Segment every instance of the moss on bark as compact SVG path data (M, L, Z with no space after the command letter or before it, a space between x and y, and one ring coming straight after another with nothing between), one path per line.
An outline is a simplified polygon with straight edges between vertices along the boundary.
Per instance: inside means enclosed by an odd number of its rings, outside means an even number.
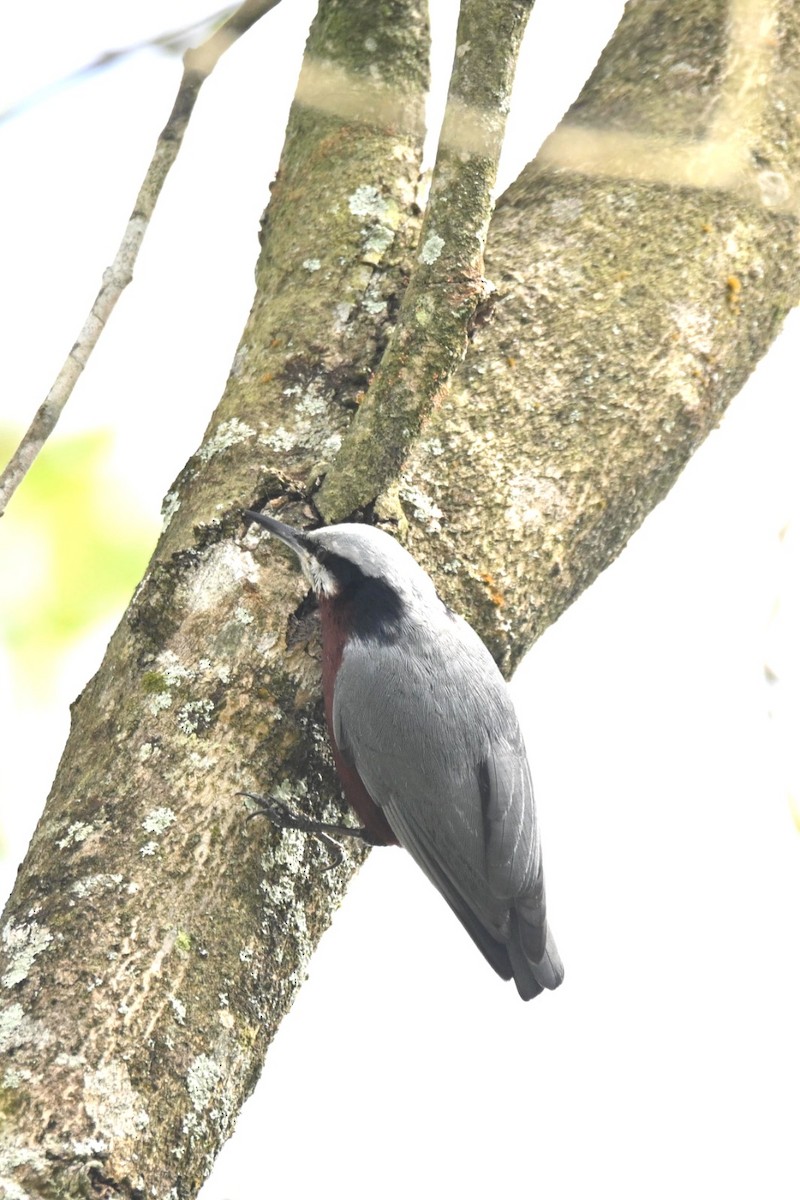
M416 235L415 190L421 143L405 115L398 124L355 119L362 91L341 105L347 116L311 111L311 84L291 117L286 149L265 225L256 297L223 398L204 441L167 498L168 525L153 562L96 675L73 708L73 727L52 793L4 916L0 971L0 1042L7 1056L2 1175L29 1196L192 1196L255 1080L267 1046L303 979L306 963L360 859L350 846L342 866L323 873L315 841L245 820L237 789L273 791L329 819L340 819L338 794L319 710L318 640L293 563L242 530L241 508L269 500L297 522L307 514L308 485L344 434L391 330ZM486 261L499 292L493 317L478 328L453 388L414 444L394 490L407 516L409 542L451 602L480 627L505 669L609 561L668 488L770 342L797 294L798 12L787 0L770 7L775 22L742 59L752 2L640 0L633 5L580 99L554 139L497 206ZM379 21L405 22L394 58L385 63L385 88L423 78L425 29L415 5L324 2L309 45L310 80L319 80L319 56L353 67L351 40L373 35ZM653 135L672 128L669 152Z

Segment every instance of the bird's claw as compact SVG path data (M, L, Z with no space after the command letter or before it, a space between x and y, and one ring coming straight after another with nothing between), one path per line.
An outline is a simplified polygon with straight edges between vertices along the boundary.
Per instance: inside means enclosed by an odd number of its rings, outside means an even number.
M261 816L266 816L277 829L291 828L314 835L331 851L332 861L322 869L327 871L339 866L343 861L344 855L342 846L332 838L322 824L296 814L283 804L273 798L249 792L239 792L238 795L245 797L254 802L258 807L247 814L246 820Z
M257 794L243 791L236 794L254 802L257 807L246 814L247 821L259 816L268 817L272 823L281 828L289 827L292 815L286 807L273 799Z

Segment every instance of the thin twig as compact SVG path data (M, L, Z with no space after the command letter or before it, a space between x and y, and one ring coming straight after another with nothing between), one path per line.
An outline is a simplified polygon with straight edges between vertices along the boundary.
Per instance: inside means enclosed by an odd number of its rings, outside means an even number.
M0 516L53 430L120 296L131 280L139 250L166 178L177 156L200 89L226 50L266 13L278 4L280 0L246 0L200 47L186 51L182 78L170 116L159 138L115 258L103 275L101 287L80 333L46 398L38 410L28 430L0 476Z
M62 91L147 49L155 49L174 54L183 53L196 37L217 26L229 16L237 6L228 5L219 10L187 25L122 46L104 51L94 59L22 98L0 112L0 125L12 120L20 114L45 101Z
M476 310L487 291L483 273L483 250L493 206L491 195L504 135L509 98L522 37L534 0L462 0L458 26L456 54L428 205L420 235L418 261L404 295L394 332L367 394L315 501L326 522L338 521L378 499L396 475L435 400L448 390L453 373L464 356Z

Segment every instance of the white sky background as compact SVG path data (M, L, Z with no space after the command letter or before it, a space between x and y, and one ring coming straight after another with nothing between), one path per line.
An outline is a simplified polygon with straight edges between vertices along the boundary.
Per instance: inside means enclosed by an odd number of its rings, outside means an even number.
M798 557L797 523L778 539L798 510L797 320L796 315L724 420L622 556L534 648L515 679L541 812L551 920L568 973L562 989L526 1005L494 975L410 859L398 851L375 852L355 882L267 1059L262 1081L202 1194L204 1200L243 1200L252 1196L477 1197L489 1194L540 1197L796 1198L800 1062L800 842L788 796L797 786L796 732ZM221 391L251 299L258 220L277 159L312 4L287 0L225 57L205 89L143 249L137 272L61 422L62 435L101 425L115 430L113 471L156 517L162 495L197 444ZM4 182L0 228L0 308L5 348L0 360L0 416L28 423L74 338L115 249L179 77L178 61L150 51L40 103L0 129ZM115 6L76 0L72 5L15 6L0 49L0 108L112 47L174 27L207 11L197 0ZM538 0L522 66L518 106L512 114L503 183L512 179L573 99L619 17L620 0ZM12 694L0 648L0 813L11 853L0 869L4 895L37 817L68 729L67 705L96 667L110 629L87 639L54 682L54 706L36 712ZM13 544L13 503L0 528L0 577L13 568L2 546ZM453 3L433 0L445 39L452 38ZM765 685L764 662L782 677L778 688ZM154 449L149 432L156 420L164 438Z

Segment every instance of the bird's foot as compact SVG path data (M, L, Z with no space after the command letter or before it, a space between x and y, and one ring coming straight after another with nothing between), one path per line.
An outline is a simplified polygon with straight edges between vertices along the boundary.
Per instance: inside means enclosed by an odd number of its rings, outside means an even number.
M341 864L343 857L342 847L334 838L351 837L356 838L371 846L379 844L379 840L368 829L317 821L297 814L275 799L248 792L239 792L238 794L251 800L259 807L248 813L247 820L260 816L266 816L276 828L283 829L291 828L314 835L332 851L334 859L326 869L330 869Z

